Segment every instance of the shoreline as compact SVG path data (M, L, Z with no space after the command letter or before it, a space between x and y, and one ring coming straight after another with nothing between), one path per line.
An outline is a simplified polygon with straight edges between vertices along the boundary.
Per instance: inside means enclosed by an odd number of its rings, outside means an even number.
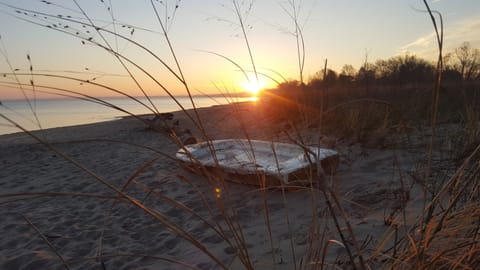
M221 93L217 93L215 94L194 94L193 93L192 98L204 98L202 97L211 98L219 98L219 97L223 98L227 95ZM228 94L228 97L237 98L250 98L251 94L247 92L243 92L245 93L232 93ZM37 100L70 100L73 98L67 97L52 97L48 98L37 98ZM124 96L101 96L103 97L98 97L96 98L103 99L123 99L126 97ZM2 100L8 102L12 101L17 102L24 102L24 97L19 98L7 99ZM160 95L158 96L148 96L151 98L171 98L167 95ZM189 98L189 96L187 95L182 95L178 96L174 96L177 98ZM134 98L141 99L141 98L145 98L145 96L131 96Z
M91 102L73 99L67 99L63 100L39 100L36 104L36 113L44 129L90 124L115 120L121 118L131 116L126 113ZM28 130L39 130L38 125L34 123L35 116L31 112L30 108L25 101L9 101L15 104L11 104L7 101L0 108L1 112ZM144 107L126 97L106 100L136 115L147 114L151 114ZM249 102L250 98L240 98L234 100L216 99L209 97L197 97L195 100L196 106L201 108L206 107L215 106L219 103L222 105L228 105L228 103L243 102ZM173 112L181 110L169 97L161 97L154 100L161 113ZM5 120L2 119L0 129L0 136L3 135L21 132L20 129L16 128ZM179 100L187 110L191 107L190 100L185 97L180 97Z
M216 126L222 121L226 121L228 117L234 117L232 124L239 129L244 123L233 123L234 122L243 121L248 117L247 121L254 117L258 116L260 104L257 104L257 101L241 101L227 104L219 104L197 108L198 114L206 124L209 136L218 137L216 136L224 137L222 133L231 133L225 128L220 129ZM28 131L35 135L44 135L59 134L63 132L71 133L70 130L78 130L99 128L103 126L110 126L114 127L118 125L131 124L137 122L137 128L143 127L148 130L148 126L132 115L127 115L123 116L118 116L114 119L104 121L74 125L48 128ZM179 121L182 128L191 130L194 136L203 137L200 131L196 129L195 125L182 109L177 111L165 112L159 114L171 114L175 121ZM15 140L16 137L30 137L23 131L19 131L14 133L0 134L0 145L3 140ZM142 119L151 120L154 118L155 114L138 114L137 117ZM196 121L196 115L193 109L184 110ZM244 138L237 131L234 136ZM249 107L253 107L250 109L245 109ZM268 139L263 137L261 139ZM256 123L254 126L257 127Z

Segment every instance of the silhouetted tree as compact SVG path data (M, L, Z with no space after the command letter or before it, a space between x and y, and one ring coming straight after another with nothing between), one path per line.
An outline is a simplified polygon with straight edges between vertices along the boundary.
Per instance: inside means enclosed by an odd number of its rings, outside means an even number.
M398 75L400 79L400 83L411 82L423 82L432 80L435 72L435 69L433 65L420 58L413 56L406 55L402 58L399 58L400 62L401 62L399 66Z
M322 78L322 81L325 83L329 85L331 85L335 83L338 77L337 73L333 70L331 69L327 69L326 75L325 78ZM324 72L323 69L322 72Z
M373 81L376 77L376 67L375 65L370 63L366 63L361 67L357 73L356 78L356 80L360 82Z
M455 54L457 58L458 63L455 65L457 70L462 76L463 80L471 80L478 79L480 75L480 50L475 48L471 47L469 42L464 42L461 46L455 49Z
M288 81L280 83L277 87L278 90L285 90L289 91L296 90L299 86L300 84L301 83L295 80L291 80L293 81Z
M335 71L331 69L327 69L326 75L325 77L325 72L322 68L322 70L316 72L313 77L309 82L309 86L314 89L318 89L326 86L330 86L334 85L337 80L338 76L336 72Z
M338 81L344 83L350 83L354 81L356 75L356 71L354 67L351 65L347 64L343 66L339 75L338 76Z
M462 80L463 78L461 73L454 67L450 65L446 65L442 73L442 81L449 82L458 82Z
M409 55L393 57L387 60L379 60L375 63L376 67L376 77L381 80L385 82L399 84L424 82L433 79L434 69L433 65L418 57Z

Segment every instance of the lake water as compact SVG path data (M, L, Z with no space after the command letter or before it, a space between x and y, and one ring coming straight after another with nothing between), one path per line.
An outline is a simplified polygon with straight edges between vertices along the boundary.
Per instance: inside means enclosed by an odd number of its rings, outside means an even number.
M0 105L0 113L10 118L23 127L28 130L34 130L50 128L93 123L113 120L119 117L127 116L129 114L89 101L73 99L45 99L41 100L31 101L31 106L24 100L10 100L2 101L2 105ZM106 101L134 114L146 114L153 113L149 109L129 98L101 98ZM196 107L207 107L215 105L252 100L252 98L235 98L215 97L214 98L202 96L203 97L194 97ZM151 99L159 112L168 112L180 110L180 107L169 97L154 97ZM4 119L0 117L0 135L19 132L20 130ZM186 97L177 97L178 101L186 108L193 108L190 100ZM146 98L138 98L150 108L153 108ZM37 123L35 115L30 107L32 107L39 121Z

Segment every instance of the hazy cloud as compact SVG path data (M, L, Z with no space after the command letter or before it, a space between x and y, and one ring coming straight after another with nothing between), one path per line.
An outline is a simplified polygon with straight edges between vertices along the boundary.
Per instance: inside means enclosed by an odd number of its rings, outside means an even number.
M444 34L444 51L449 52L466 41L470 42L472 47L480 48L480 18L470 18L458 22L446 27ZM436 37L434 33L432 33L418 38L415 40L403 46L398 49L398 54L412 53L427 59L435 59L438 47L436 41Z

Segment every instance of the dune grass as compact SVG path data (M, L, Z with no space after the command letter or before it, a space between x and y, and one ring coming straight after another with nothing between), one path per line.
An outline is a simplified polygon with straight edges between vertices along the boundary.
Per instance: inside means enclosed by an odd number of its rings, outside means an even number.
M137 169L120 185L115 185L40 136L23 129L26 134L109 189L112 195L77 193L52 193L38 192L1 194L10 203L16 200L34 200L41 197L78 197L107 200L112 204L105 214L104 232L116 207L134 206L165 226L172 234L188 242L211 260L217 269L230 269L237 258L243 269L272 269L287 264L290 269L407 269L474 269L480 262L478 240L480 230L479 193L480 181L478 108L466 98L457 104L464 110L460 124L453 122L452 127L455 136L445 135L438 122L452 123L452 112L459 108L447 106L456 89L441 92L443 30L434 14L424 0L437 34L439 53L436 78L430 92L424 90L419 99L418 89L395 94L369 91L367 96L361 95L362 89L316 92L303 88L303 72L304 48L294 0L292 6L298 46L300 82L295 91L281 90L266 92L261 106L272 125L289 126L281 131L289 141L305 147L304 130L314 129L341 138L347 143L359 143L371 148L399 147L385 141L392 137L402 138L402 147L420 148L425 158L418 162L417 170L407 177L399 167L400 187L397 195L398 206L385 215L385 234L360 239L352 222L351 211L345 210L352 204L338 192L334 176L322 171L306 170L308 185L296 188L310 196L312 210L304 254L298 256L291 213L288 209L290 197L288 187L281 186L277 194L265 186L265 176L258 173L259 188L253 190L261 196L264 225L268 237L271 261L267 267L254 261L239 215L239 211L229 199L234 193L221 175L200 166L209 189L200 189L186 177L176 174L176 179L196 196L200 207L207 210L205 216L198 214L196 209L164 194L138 180L139 176L158 162L160 156L174 159L170 154L152 148L152 158ZM83 20L15 8L26 14L17 18L78 38L83 42L102 48L117 60L147 99L149 95L135 73L139 71L149 78L165 91L193 123L204 141L211 140L205 127L205 120L199 114L189 87L157 6L151 1L152 7L174 62L172 66L143 45L136 43L133 38L97 25L82 8L80 4L74 1L83 16ZM192 111L185 110L168 88L139 63L118 51L111 39L123 40L151 55L182 84L194 107ZM89 262L99 267L107 268L105 262L112 258L139 257L168 262L187 269L202 269L174 257L135 253L105 254L102 247L105 235L99 236L97 256L65 259L51 244L46 237L25 214L25 220L57 255L60 261L57 268L67 268ZM149 205L147 200L160 201L202 223L234 251L231 260L227 261L214 251L197 236L167 214ZM284 220L288 228L290 262L286 263L276 250L274 232L269 201L272 196L280 196L285 209ZM149 127L152 123L123 109L98 98L64 88L23 82L18 78L15 82L1 81L23 91L48 92L98 103L131 115ZM35 73L32 67L29 73L12 70L3 74L10 78L49 77L81 82L87 85L103 88L141 102L122 90L88 80L56 74ZM413 185L421 189L423 205L417 220L407 220L407 205L415 199L411 196ZM258 77L251 45L244 27L242 8L238 1L233 1L233 7L242 30L254 73ZM35 20L37 14L72 26L68 28L56 28ZM180 148L184 147L180 134L174 128L161 132ZM97 40L89 36L80 36L75 33L76 27L87 27L101 39ZM250 140L247 124L239 118L242 136ZM144 195L136 198L127 191L133 187L141 189ZM145 106L155 115L161 115L151 100ZM411 139L417 129L422 129L419 140ZM14 121L1 114L2 118L17 126ZM341 254L333 254L336 247L341 249ZM245 74L250 68L239 67ZM235 61L220 55L237 66ZM237 106L231 104L235 115ZM318 187L312 184L318 182L323 183ZM134 144L127 142L114 142L120 144Z

